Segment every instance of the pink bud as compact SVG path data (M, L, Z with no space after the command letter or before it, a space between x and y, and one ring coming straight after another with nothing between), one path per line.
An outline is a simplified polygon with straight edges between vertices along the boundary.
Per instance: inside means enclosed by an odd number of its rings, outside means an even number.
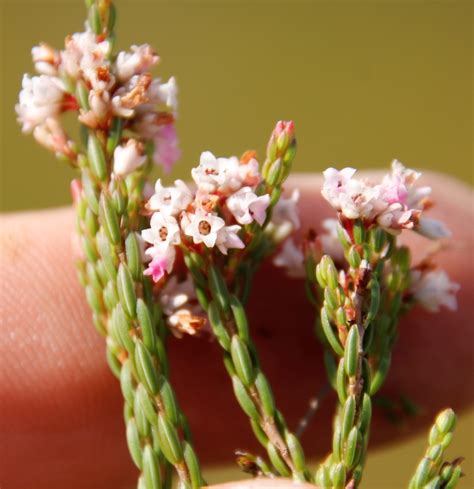
M290 138L294 136L294 122L292 121L278 121L274 130L274 136L276 137L280 137L284 132L288 138Z

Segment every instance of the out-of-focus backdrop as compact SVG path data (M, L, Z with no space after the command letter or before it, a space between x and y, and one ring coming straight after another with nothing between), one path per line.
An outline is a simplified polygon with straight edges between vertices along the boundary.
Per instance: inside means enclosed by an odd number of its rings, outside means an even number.
M292 118L296 123L299 147L295 171L320 171L330 165L351 165L365 168L386 167L394 156L410 166L446 172L473 183L473 3L453 0L280 1L118 0L118 48L149 41L163 58L159 71L164 78L176 75L180 89L180 116L178 125L184 157L171 177L185 177L206 148L220 155L241 154L247 147L262 152L275 120ZM15 121L14 108L23 72L32 72L30 48L42 40L61 48L66 33L82 30L84 11L82 0L0 0L0 104L1 210L6 211L68 204L72 171L36 145L32 138L23 136ZM369 459L364 488L403 488L425 446L424 436L374 453ZM450 455L464 454L472 460L465 466L469 474L460 487L473 487L472 441L474 414L463 413ZM229 477L229 468L211 473L210 481ZM388 467L394 479L388 483L386 477Z

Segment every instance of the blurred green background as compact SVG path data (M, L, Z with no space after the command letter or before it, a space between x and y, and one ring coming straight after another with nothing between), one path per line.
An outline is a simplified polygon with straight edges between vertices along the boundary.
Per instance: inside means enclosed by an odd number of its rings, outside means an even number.
M295 171L320 171L330 165L352 165L365 168L385 166L395 157L411 166L446 172L473 183L473 3L456 1L264 1L145 1L117 0L119 48L148 41L163 57L159 72L165 78L174 73L180 86L180 110L179 129L184 157L172 177L185 177L205 148L220 155L239 154L248 147L262 152L275 120L292 118L296 123L299 147ZM1 210L6 211L68 204L72 171L36 145L32 138L23 136L15 121L14 108L23 72L32 72L30 48L42 40L61 48L66 33L82 30L84 11L82 0L42 1L4 0L0 2L0 99ZM423 436L404 444L375 452L369 460L365 488L404 488L416 461L425 447ZM473 413L462 416L451 455L463 454L472 460L465 465L468 473L460 487L474 487L472 442L474 419ZM211 472L210 481L229 477L229 469ZM389 484L385 478L389 469L392 479Z

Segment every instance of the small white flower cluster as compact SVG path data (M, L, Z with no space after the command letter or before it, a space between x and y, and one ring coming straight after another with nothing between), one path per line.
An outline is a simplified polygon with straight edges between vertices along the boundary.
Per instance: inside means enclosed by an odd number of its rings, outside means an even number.
M341 218L348 220L361 219L369 225L377 225L392 233L398 233L403 229L411 229L431 239L438 239L450 236L449 232L441 222L423 217L422 212L429 204L430 187L416 187L415 183L422 174L404 167L399 161L393 160L391 173L385 176L380 184L374 185L365 180L353 178L356 170L352 168L345 168L340 171L329 167L324 173L323 197L340 213Z
M197 188L194 193L182 180L176 180L174 186L164 187L159 179L156 183L155 192L148 201L147 208L153 212L150 222L151 227L142 232L143 240L152 245L145 251L152 259L145 273L151 276L156 283L167 273L171 272L175 259L177 246L181 246L201 252L205 249L217 248L222 254L227 255L229 249L243 249L245 245L245 233L243 226L255 223L261 227L265 222L270 199L268 194L258 195L257 188L261 181L258 162L253 158L239 160L237 157L217 158L210 152L204 152L201 156L199 165L191 171Z
M16 111L24 132L33 132L36 139L46 147L70 157L72 152L72 145L70 141L64 146L65 134L58 121L60 115L67 110L79 111L79 121L92 129L109 129L113 117L123 118L125 128L135 133L137 139L116 149L114 170L116 174L125 175L142 165L146 159L139 141L153 141L155 146L154 161L168 170L180 156L174 124L177 108L177 87L173 77L166 83L157 78L153 79L148 71L159 62L159 58L149 45L132 46L130 51L121 51L113 62L111 55L111 43L90 30L66 37L65 50L57 51L45 43L33 48L32 55L35 68L39 76L24 75Z

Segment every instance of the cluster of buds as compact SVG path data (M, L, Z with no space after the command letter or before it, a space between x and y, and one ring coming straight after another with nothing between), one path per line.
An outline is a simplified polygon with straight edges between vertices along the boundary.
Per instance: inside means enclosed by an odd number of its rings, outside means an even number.
M23 132L32 132L37 141L57 154L74 162L77 156L77 147L68 137L60 122L60 115L67 111L77 111L79 121L87 128L107 134L120 119L120 131L127 130L130 136L127 140L117 137L114 156L114 173L121 176L129 174L144 164L147 159L145 152L145 143L150 143L153 149L149 151L155 163L161 165L168 171L180 156L174 122L177 111L177 89L174 77L165 82L151 76L149 70L158 63L159 58L149 45L132 46L130 51L122 51L112 58L112 41L89 28L85 31L66 37L64 50L58 51L44 43L33 48L32 54L37 76L24 75L22 87L16 109Z

